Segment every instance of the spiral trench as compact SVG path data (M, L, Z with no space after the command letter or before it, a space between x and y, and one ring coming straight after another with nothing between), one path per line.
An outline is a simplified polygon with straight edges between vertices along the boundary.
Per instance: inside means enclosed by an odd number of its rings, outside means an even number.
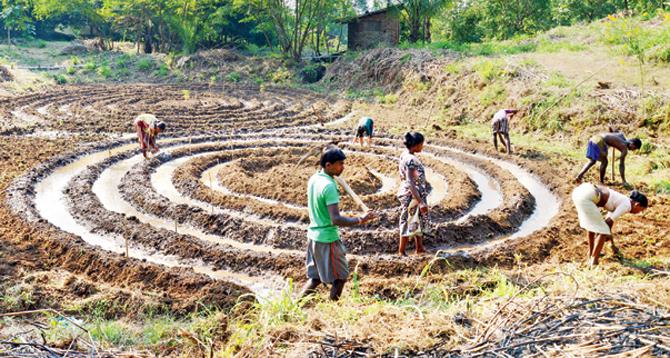
M44 222L103 250L123 255L127 246L129 257L165 266L192 268L195 272L246 287L260 297L271 297L285 286L287 278L300 279L304 274L305 233L308 223L305 189L306 179L317 170L316 155L298 163L305 154L331 141L338 142L348 155L344 177L369 207L380 212L380 219L363 227L340 230L349 252L350 265L360 266L368 274L389 278L414 272L415 258L399 259L393 255L397 246L398 203L395 195L398 185L397 158L401 152L400 140L385 136L377 137L371 148L349 144L351 134L338 128L342 123L352 127L353 116L342 103L304 91L272 89L261 92L256 88L211 88L207 86L148 86L82 87L52 93L23 96L13 102L8 115L32 123L49 123L52 131L40 133L49 136L74 136L98 130L102 122L115 140L85 144L80 150L49 160L15 181L8 195L12 209L27 220ZM559 199L533 174L514 163L450 147L448 142L430 141L420 156L427 168L432 189L429 199L434 235L426 240L427 248L441 256L464 261L545 228L559 211ZM129 119L140 112L154 113L169 124L167 135L159 139L161 153L147 161L139 154ZM341 206L346 213L358 210L351 199L343 195Z

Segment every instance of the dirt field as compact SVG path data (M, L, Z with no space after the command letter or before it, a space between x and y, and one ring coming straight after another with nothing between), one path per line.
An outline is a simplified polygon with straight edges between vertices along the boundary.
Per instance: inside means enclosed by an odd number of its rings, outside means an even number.
M104 293L114 298L140 291L136 300L153 300L170 312L186 312L201 303L232 306L245 292L268 298L284 287L287 278L304 281L305 230L307 226L305 182L317 169L315 156L298 164L301 157L312 149L336 140L349 156L343 176L370 207L381 212L381 219L362 228L344 230L342 235L367 292L384 295L387 283L419 272L434 256L396 258L398 207L395 195L399 181L396 164L402 149L399 138L382 134L371 148L348 144L356 117L350 115L349 103L297 90L244 87L211 88L207 86L107 85L74 87L0 100L2 116L0 229L2 240L0 275L6 280L34 282L35 272L44 272L42 295L20 309L48 306L63 308L62 297L85 298ZM433 265L433 273L483 265L512 265L521 258L530 265L548 260L583 261L586 246L569 198L573 185L564 175L580 163L555 156L536 155L522 148L511 158L492 151L487 144L445 135L430 139L421 159L430 170L433 235L425 241L429 250L447 259ZM626 216L617 226L617 242L623 253L623 263L639 269L636 260L670 256L670 200L652 196L652 206L635 221ZM168 129L158 142L162 153L145 161L138 151L131 124L135 114L152 112L167 123ZM357 208L343 193L343 209L356 212ZM54 276L67 283L54 289ZM603 261L618 260L608 254Z

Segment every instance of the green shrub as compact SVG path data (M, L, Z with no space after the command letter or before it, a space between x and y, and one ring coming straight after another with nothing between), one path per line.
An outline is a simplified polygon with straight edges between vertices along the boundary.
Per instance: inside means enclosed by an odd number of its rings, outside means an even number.
M55 74L57 75L53 75L53 77L54 81L58 84L65 84L68 82L68 78L65 75L61 74Z
M66 67L66 73L70 75L72 75L76 73L76 68L73 66L71 65Z
M161 63L161 64L157 70L156 73L156 75L160 77L164 77L168 76L169 72L169 68L166 63Z
M457 75L461 73L462 69L462 67L460 63L456 62L454 62L447 64L444 68L444 72L448 73L449 74Z
M654 191L658 194L669 195L670 195L670 180L660 180L653 184Z
M263 78L263 77L257 75L253 77L253 81L258 85L260 85L264 83L265 81Z
M569 87L570 83L568 79L563 75L560 73L555 72L551 74L551 76L544 83L545 86L552 86L556 87L563 88Z
M80 58L76 56L72 56L70 59L70 60L73 66L74 65L79 65L77 64L81 63L81 59Z
M379 98L379 102L385 104L393 104L397 103L398 99L398 95L396 94L387 94Z
M97 74L105 78L107 78L111 77L112 73L112 71L110 67L105 65L100 67L97 70Z
M501 61L491 60L483 60L474 65L473 67L482 80L489 82L497 78L504 76L506 72Z
M99 342L104 342L116 346L129 346L135 343L135 342L129 328L121 323L116 321L102 321L102 320L95 323L92 328L89 329L91 336Z
M291 77L291 72L286 68L282 66L281 66L272 74L271 78L272 82L277 83L283 83L288 81Z
M88 72L96 70L97 66L96 62L90 61L84 64L84 70Z
M39 48L41 49L46 47L47 45L47 43L45 41L41 40L37 40L35 43L35 47Z
M123 67L127 66L130 62L131 58L130 55L126 54L123 54L116 59L115 63L117 67Z
M142 57L144 58L140 58L137 62L137 66L139 70L145 71L149 70L153 68L155 64L152 58L146 57Z
M120 67L115 70L115 78L119 79L130 75L130 70L126 67Z
M241 77L240 73L234 71L229 73L225 76L225 80L229 82L233 82L235 83L240 81L241 79Z
M648 140L643 140L643 142L641 148L639 149L639 153L642 154L650 154L655 149L655 145L651 142Z
M494 104L498 104L504 101L507 96L507 92L506 87L501 84L497 82L486 87L482 92L479 97L480 103L484 106L489 106Z
M649 59L655 62L664 63L670 63L670 45L658 45L651 49L649 55Z

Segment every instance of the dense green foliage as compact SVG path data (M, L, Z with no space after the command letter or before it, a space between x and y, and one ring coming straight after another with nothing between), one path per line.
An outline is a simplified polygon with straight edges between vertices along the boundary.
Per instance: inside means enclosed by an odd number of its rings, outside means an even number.
M452 0L434 20L433 40L449 40L457 43L476 42L492 39L506 39L522 34L531 34L562 25L570 25L580 22L587 22L603 18L610 14L618 13L651 14L657 9L663 9L670 8L670 3L666 0L508 0Z
M10 44L13 36L50 38L59 29L69 32L78 37L97 38L99 46L104 49L113 47L115 41L123 40L136 42L138 52L192 52L198 49L225 47L245 47L253 50L263 47L278 49L286 56L298 60L307 52L316 55L341 51L345 47L343 19L385 6L387 2L359 0L3 0L0 15L0 23ZM459 44L512 38L521 34L531 34L557 26L598 19L617 13L634 13L642 16L653 15L656 9L670 7L667 0L398 0L389 2L400 7L394 13L401 18L403 38L411 43L441 41Z

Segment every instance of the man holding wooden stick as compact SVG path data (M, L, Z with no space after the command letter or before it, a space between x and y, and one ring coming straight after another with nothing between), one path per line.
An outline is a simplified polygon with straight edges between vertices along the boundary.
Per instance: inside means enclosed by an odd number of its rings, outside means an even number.
M342 292L349 273L348 262L346 258L346 249L339 237L338 226L351 226L363 224L375 218L376 214L369 210L361 217L348 217L340 215L339 206L340 199L335 178L343 172L346 156L342 150L334 146L328 146L321 154L320 162L321 170L315 174L309 179L307 192L310 223L307 234L308 242L306 264L308 280L303 289L301 297L311 295L320 284L332 284L330 295L330 300L338 300Z
M587 145L586 157L590 160L589 161L575 179L578 183L586 173L597 161L601 161L599 176L600 174L600 183L604 184L608 161L608 151L609 147L614 148L620 152L620 156L619 171L624 187L630 186L626 180L625 175L625 159L629 150L639 150L643 144L639 138L635 138L631 140L627 140L622 132L609 132L595 135L591 137ZM613 153L613 165L614 163L614 151ZM612 179L614 181L614 173Z

